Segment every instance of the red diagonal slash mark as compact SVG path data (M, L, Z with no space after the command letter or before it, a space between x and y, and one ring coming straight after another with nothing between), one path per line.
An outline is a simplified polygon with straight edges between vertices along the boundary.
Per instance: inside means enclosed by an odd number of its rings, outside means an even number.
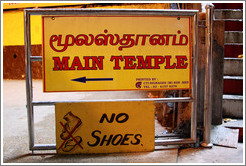
M70 133L67 129L63 124L61 121L60 123L64 129L65 129L69 136L65 141L64 139L64 141L58 149L58 150L64 145L67 140L71 137L80 148L83 149L83 148L80 144L72 135L73 131L74 132L77 125L73 128L72 132Z
M65 140L58 149L59 150L65 143L70 137L71 133L72 135L78 127L79 127L81 123L82 122L78 121L74 128L71 130L70 135L69 135L63 140ZM66 131L67 131L66 129L66 125L65 128L63 124L61 124ZM60 121L60 123L61 123L61 122ZM68 131L68 133L69 133L69 132Z
M80 123L82 122L78 121L74 128L69 132L72 134L73 134L77 128L82 124ZM66 140L70 138L70 135L68 135L67 138L64 139ZM66 128L66 127L65 126L65 128Z

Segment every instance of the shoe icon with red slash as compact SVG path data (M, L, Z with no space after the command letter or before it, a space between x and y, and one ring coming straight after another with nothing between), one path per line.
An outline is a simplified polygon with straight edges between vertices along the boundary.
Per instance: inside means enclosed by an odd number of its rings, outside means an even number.
M60 133L60 138L64 140L66 140L70 138L69 132L70 133L74 133L74 132L82 123L81 119L80 118L76 116L71 112L71 111L67 113L63 118L64 119L67 121L64 125L66 129L67 130L63 129L61 135Z
M79 136L73 136L74 132L82 125L82 122L80 118L76 116L70 111L62 118L66 120L66 122L64 125L60 120L60 123L63 128L61 135L60 133L60 138L65 141L61 144L57 150L63 149L61 151L68 152L74 149L76 146L77 145L82 149L84 148L81 146L82 140L83 139Z

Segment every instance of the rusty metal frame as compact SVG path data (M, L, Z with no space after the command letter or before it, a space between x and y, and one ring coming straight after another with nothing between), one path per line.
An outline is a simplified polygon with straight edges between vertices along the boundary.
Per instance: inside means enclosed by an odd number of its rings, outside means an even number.
M139 15L168 16L190 16L193 20L193 30L192 37L193 35L192 64L192 97L186 97L164 98L140 99L133 99L99 100L93 100L71 101L74 102L95 102L118 101L153 101L156 103L179 102L192 102L191 115L191 133L190 138L184 139L155 140L155 145L167 145L192 144L196 143L196 133L197 120L196 116L197 112L197 101L198 65L198 22L199 10L176 10L154 9L148 10L150 9L25 9L24 12L25 43L25 48L26 80L26 87L27 109L28 120L29 142L29 149L33 151L34 150L56 150L56 144L35 144L34 131L34 111L33 107L36 106L55 105L58 101L43 102L37 101L33 101L32 73L31 62L34 61L42 61L42 56L37 57L32 55L31 50L31 36L30 23L31 21L30 16L33 15L119 15L117 16L126 15L136 16ZM67 100L62 102L68 102Z

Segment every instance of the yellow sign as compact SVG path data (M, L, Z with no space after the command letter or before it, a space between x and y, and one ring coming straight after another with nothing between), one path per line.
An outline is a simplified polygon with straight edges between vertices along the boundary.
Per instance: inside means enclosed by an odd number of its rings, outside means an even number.
M191 17L157 16L53 16L43 16L43 60L44 92L73 91L128 90L150 90L191 89L191 53L192 49L191 28Z
M154 150L155 139L154 108L154 102L89 102L87 103L57 103L55 107L56 121L56 141L57 153L66 154L91 153L102 153L125 152L150 151Z

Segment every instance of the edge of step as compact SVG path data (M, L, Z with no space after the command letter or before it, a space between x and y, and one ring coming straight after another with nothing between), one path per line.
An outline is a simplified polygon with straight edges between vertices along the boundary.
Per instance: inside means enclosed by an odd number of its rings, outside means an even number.
M243 19L216 19L216 18L213 20L218 21L238 21L243 22Z
M224 45L240 45L241 46L242 45L243 47L243 43L224 43Z
M234 95L224 94L222 99L225 100L243 100L243 96L241 95Z
M223 76L223 79L238 80L243 80L243 76Z
M214 9L214 11L243 11L243 9Z
M224 57L224 60L236 60L243 61L243 58L238 58L228 57Z

